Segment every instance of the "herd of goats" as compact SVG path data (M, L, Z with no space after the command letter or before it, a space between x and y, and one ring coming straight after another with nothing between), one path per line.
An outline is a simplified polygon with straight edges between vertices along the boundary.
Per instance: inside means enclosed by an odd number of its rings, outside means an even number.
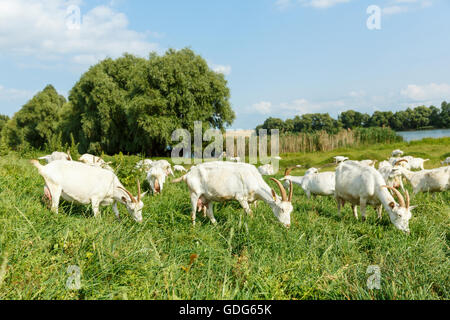
M381 162L375 169L376 161L368 160L354 161L342 156L335 157L336 171L319 173L318 168L309 168L303 176L292 176L291 172L302 165L286 169L284 179L269 178L278 186L280 196L265 182L262 175L274 175L273 165L267 164L258 168L253 165L241 162L235 158L231 161L219 161L207 162L193 166L188 170L179 165L172 166L167 160L153 161L149 159L139 161L135 168L146 172L148 181L154 195L161 193L167 177L181 171L184 175L172 181L172 183L185 182L189 188L192 207L192 221L195 226L196 213L201 212L216 224L212 203L233 200L238 201L248 215L253 215L249 205L261 199L270 206L275 216L284 226L289 228L291 223L293 184L301 186L308 198L312 195L335 196L339 214L346 201L352 205L354 216L358 218L357 208L359 204L363 221L366 215L366 205L376 206L380 220L383 208L387 211L391 222L400 230L409 233L409 223L411 212L415 207L410 205L410 197L402 182L403 176L412 186L414 194L421 192L438 192L450 190L450 157L443 161L443 167L429 170L424 169L425 159L403 156L403 150L394 150L390 159ZM78 161L74 161L69 153L55 152L39 159L48 162L44 167L37 159L31 161L45 181L44 199L50 203L52 211L57 213L61 196L64 200L87 205L91 203L95 218L100 215L99 207L111 205L116 217L120 219L117 204L121 202L136 221L142 222L143 198L147 192L141 194L141 187L138 179L138 196L134 196L122 185L110 164L99 157L88 154L82 155ZM405 198L398 189L404 192Z

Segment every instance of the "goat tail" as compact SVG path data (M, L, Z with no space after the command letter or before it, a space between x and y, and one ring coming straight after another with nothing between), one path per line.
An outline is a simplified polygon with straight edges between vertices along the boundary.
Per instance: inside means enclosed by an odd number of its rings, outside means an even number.
M39 162L38 160L32 159L34 160L30 160L30 163L37 168L40 173L43 167Z
M172 179L172 183L179 183L183 181L184 183L186 180L186 175L183 176L177 179L173 180Z

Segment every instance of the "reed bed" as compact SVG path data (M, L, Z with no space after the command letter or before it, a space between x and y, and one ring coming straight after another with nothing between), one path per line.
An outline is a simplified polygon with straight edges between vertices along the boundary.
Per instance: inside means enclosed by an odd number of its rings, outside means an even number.
M322 152L331 151L339 148L364 146L374 144L389 144L403 141L402 137L398 135L392 130L388 128L358 128L354 130L342 130L335 134L331 134L324 131L321 131L309 133L291 133L280 136L280 153L316 152Z

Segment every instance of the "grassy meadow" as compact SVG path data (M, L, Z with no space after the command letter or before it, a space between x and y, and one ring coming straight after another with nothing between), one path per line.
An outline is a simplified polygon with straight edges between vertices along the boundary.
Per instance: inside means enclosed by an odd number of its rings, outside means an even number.
M192 226L190 215L191 207L187 187L183 184L166 184L162 195L144 197L144 221L141 225L133 221L123 206L119 205L123 220L117 221L110 207L103 207L101 218L95 219L89 206L78 206L62 201L59 216L52 213L41 200L44 181L28 161L41 155L31 152L21 154L13 153L0 157L0 299L450 299L450 250L450 192L435 194L419 194L412 197L411 204L417 206L410 221L411 234L407 235L394 228L384 210L382 221L378 221L374 209L369 207L367 221L355 220L348 205L339 218L334 198L319 197L308 200L300 187L294 187L292 223L289 231L278 223L268 205L261 203L253 209L254 218L248 217L236 201L215 205L216 226L199 213L196 226ZM336 154L352 158L385 160L393 149L400 148L408 154L430 159L425 168L439 167L439 161L450 155L450 138L416 142L340 149L327 152L282 154L281 168L302 163L306 167L327 165ZM144 179L144 175L132 170L139 157L118 156L104 158L112 162L122 182L136 195L136 178ZM66 287L69 266L78 266L81 271L81 290L71 290ZM368 289L368 266L377 265L381 273L381 289ZM296 170L293 175L302 175L305 170Z

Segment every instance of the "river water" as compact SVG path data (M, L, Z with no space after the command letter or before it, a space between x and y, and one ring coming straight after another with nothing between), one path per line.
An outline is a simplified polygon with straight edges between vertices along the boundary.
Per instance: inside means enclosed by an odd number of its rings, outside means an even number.
M450 129L437 129L435 130L431 130L411 131L407 131L397 132L397 134L401 135L404 139L407 142L415 140L420 140L424 138L435 138L450 137Z

